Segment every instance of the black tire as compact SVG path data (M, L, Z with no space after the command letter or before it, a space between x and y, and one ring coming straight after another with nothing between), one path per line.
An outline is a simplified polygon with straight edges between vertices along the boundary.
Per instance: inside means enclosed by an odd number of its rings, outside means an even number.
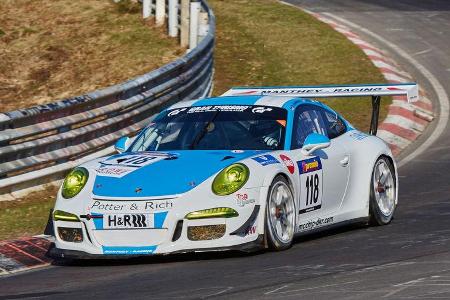
M286 178L278 174L274 179L269 189L266 202L265 217L265 232L264 237L265 245L271 250L276 251L280 251L285 250L291 247L292 245L295 229L295 203L293 194L292 189ZM270 212L270 205L272 192L273 192L275 187L280 186L278 185L283 185L283 187L287 187L287 190L290 195L290 199L292 199L292 211L293 219L289 227L292 231L292 237L287 240L283 240L275 233L273 225L271 221ZM291 217L288 218L291 219Z
M396 207L396 195L397 185L394 166L388 158L383 156L378 159L373 168L370 186L369 215L369 225L380 226L389 224L393 219ZM380 193L375 186L376 180L376 169L379 164L384 164L388 169L392 178L392 184L393 186L389 188L394 190L388 192L393 193L394 199L393 208L387 213L383 213L377 200L377 194L379 198ZM384 194L387 190L387 187L384 187Z

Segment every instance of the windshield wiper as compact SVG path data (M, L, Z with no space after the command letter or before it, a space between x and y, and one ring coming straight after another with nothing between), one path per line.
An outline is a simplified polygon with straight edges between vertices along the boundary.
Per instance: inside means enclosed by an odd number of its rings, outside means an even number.
M206 134L208 130L207 129L210 124L215 120L219 113L219 111L216 111L212 118L207 122L200 132L195 138L189 147L189 149L194 149L195 147Z

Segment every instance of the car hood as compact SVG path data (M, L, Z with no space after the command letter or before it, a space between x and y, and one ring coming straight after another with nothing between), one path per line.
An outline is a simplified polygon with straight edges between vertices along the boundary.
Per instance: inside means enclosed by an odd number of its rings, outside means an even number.
M103 197L134 197L155 197L182 194L194 188L216 173L233 163L237 162L249 157L263 153L268 151L241 151L235 150L231 151L197 150L186 151L166 152L137 152L133 153L127 152L109 157L99 162L95 169L96 176L93 188L93 195Z

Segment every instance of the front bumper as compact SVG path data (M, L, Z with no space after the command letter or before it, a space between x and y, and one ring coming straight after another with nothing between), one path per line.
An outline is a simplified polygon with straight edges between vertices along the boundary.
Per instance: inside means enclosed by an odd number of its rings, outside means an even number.
M98 258L133 257L145 255L172 254L177 253L233 250L246 251L252 251L262 248L260 238L264 232L263 225L264 219L261 215L260 202L260 194L266 195L266 187L241 190L251 200L244 203L236 200L236 195L221 197L213 195L205 195L205 191L198 190L191 194L189 193L172 200L172 204L168 206L166 200L162 201L164 208L153 212L155 228L134 230L109 230L102 227L100 219L87 219L86 214L100 214L105 212L98 210L98 205L94 206L95 199L90 195L81 195L80 197L88 196L91 200L85 201L82 208L78 199L68 200L58 199L54 210L61 210L80 216L80 222L53 221L55 240L55 247L48 252L51 257L88 258ZM190 212L215 207L230 207L239 212L239 216L230 218L212 218L193 220L189 220L184 217ZM223 236L214 239L194 240L188 237L188 231L190 227L215 226L221 225L226 228ZM58 232L58 228L78 228L82 233L84 239L80 242L69 242L62 239ZM101 203L107 203L107 209L121 208L121 203L125 201L103 199ZM127 200L130 208L132 203L148 200ZM129 211L120 211L120 213L132 213ZM132 211L136 213L144 213L144 211ZM191 199L209 199L194 201Z

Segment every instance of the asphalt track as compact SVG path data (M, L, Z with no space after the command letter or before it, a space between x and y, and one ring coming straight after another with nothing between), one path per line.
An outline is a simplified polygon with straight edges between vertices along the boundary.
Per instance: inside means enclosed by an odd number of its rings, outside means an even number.
M55 266L0 279L0 299L36 298L52 298L69 299L73 298L156 299L230 298L241 299L287 298L308 299L450 299L450 134L444 110L439 126L439 117L429 128L422 139L402 157L407 157L435 132L443 132L430 146L415 157L400 168L400 203L392 225L382 227L346 228L301 239L289 250L281 253L260 253L252 255L224 253L141 259L127 262L95 262L94 266L90 264L66 266ZM361 26L356 31L394 56L430 93L431 98L438 99L438 95L450 94L450 3L444 0L411 1L405 0L310 0L304 1L288 0L292 3L317 12L328 13ZM433 75L445 90L436 92L436 84L423 76L422 72L405 57L412 58ZM398 55L393 49L402 49L408 56ZM384 42L377 40L370 33L383 37Z

